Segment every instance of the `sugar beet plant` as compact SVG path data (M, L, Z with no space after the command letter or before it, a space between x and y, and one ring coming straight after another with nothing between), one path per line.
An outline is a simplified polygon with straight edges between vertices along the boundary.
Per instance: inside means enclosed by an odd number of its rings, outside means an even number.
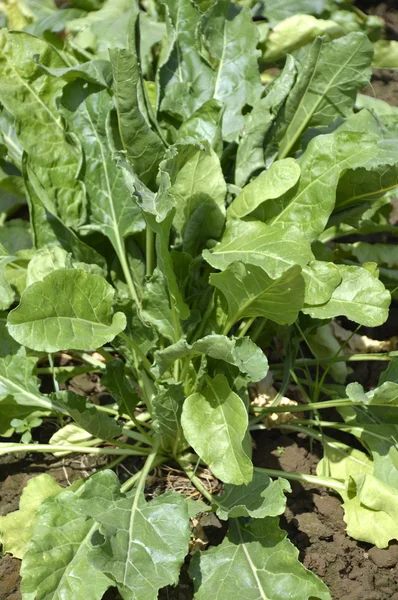
M191 516L212 510L229 525L222 544L191 556L189 570L198 600L233 596L250 600L329 599L327 587L297 561L297 552L278 525L291 478L331 487L342 497L348 534L383 548L398 535L398 483L397 438L398 368L393 359L376 389L366 393L358 383L343 389L345 363L336 362L329 321L341 315L360 325L378 326L387 319L391 291L396 287L396 257L388 246L340 242L348 234L397 231L389 222L390 193L398 184L398 112L383 103L356 95L369 81L373 47L364 33L355 32L330 42L318 37L308 49L288 58L279 76L263 88L258 65L257 30L249 11L225 0L197 5L187 0L170 0L142 11L132 4L121 21L114 13L118 3L80 2L80 22L57 36L42 24L57 19L64 29L63 10L24 26L32 31L0 31L1 170L0 287L0 414L1 454L37 452L109 455L109 467L65 489L45 474L28 481L18 510L0 519L2 550L22 559L23 600L100 600L107 589L115 586L124 600L154 600L160 589L176 583L189 551ZM300 431L321 442L325 453L315 476L253 468L250 430L263 427L267 414L299 410L309 416L275 425L290 431ZM285 348L285 364L272 369L286 391L291 374L307 393L308 405L282 406L255 407L249 402L248 385L263 380L269 369L264 350L277 337ZM177 464L204 498L195 502L172 490L150 500L144 495L148 473L163 463ZM100 405L67 389L68 377L95 371L114 402ZM128 457L136 457L139 471L122 485L111 468ZM222 494L210 494L196 472L205 465L224 486ZM47 444L37 443L37 427L57 418L60 426ZM322 421L322 408L337 407L342 418L337 422ZM352 436L353 446L334 440L333 431L342 429ZM318 363L313 386L304 385L310 373L302 365ZM50 375L52 391L44 394L37 376ZM27 202L30 222L12 216ZM100 45L102 31L109 47L109 59ZM297 356L304 344L315 359ZM329 386L328 372L340 383ZM70 360L65 367L59 360L66 353Z

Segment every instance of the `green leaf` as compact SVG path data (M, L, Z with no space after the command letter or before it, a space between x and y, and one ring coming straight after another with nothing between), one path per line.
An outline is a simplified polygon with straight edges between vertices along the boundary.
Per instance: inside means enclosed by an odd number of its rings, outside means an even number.
M24 598L29 594L37 600L57 600L61 598L68 600L73 600L84 597L88 600L100 600L111 582L104 573L98 572L90 563L88 555L92 548L91 540L98 527L96 523L78 510L76 493L68 489L53 498L49 499L39 507L33 536L25 554L21 569L22 579L21 589ZM43 561L43 555L48 559Z
M330 600L330 595L325 585L316 575L305 569L298 560L298 551L286 538L286 533L279 528L278 519L269 517L262 519L252 519L248 524L242 520L233 520L222 544L208 551L195 554L189 571L194 581L196 600L207 600L211 598L225 598L244 594L245 600L284 600L288 598L292 600Z
M157 133L150 125L145 104L145 94L139 60L140 60L139 39L137 41L135 32L139 22L138 6L134 10L134 15L130 24L131 37L129 50L121 49L109 51L112 64L114 78L115 100L117 109L120 135L124 151L134 170L143 183L153 189L159 165L165 151L165 146Z
M338 316L345 316L356 323L373 327L380 325L387 320L389 307L391 299L390 294L385 288L383 284L366 269L354 266L337 265L343 280L334 291L329 301L319 306L305 306L302 311L314 318L326 319Z
M29 286L37 281L42 281L46 275L58 269L63 269L72 268L71 256L62 248L58 246L44 246L35 253L28 265L27 272L26 286Z
M330 324L329 323L321 327L317 327L314 332L306 332L306 341L313 355L320 360L324 359L327 364L329 369L329 373L334 380L339 383L344 383L348 375L348 371L347 364L343 361L337 361L331 364L331 360L341 351L341 346L334 335Z
M160 437L162 448L167 452L171 452L175 457L180 449L181 442L184 442L181 421L182 408L185 398L183 388L179 385L170 385L155 395L152 401L154 420L154 429Z
M67 226L77 226L85 219L85 201L84 188L81 182L76 179L81 167L81 151L76 139L65 132L57 104L65 81L45 74L35 62L32 56L37 55L39 62L48 67L61 68L66 66L56 51L44 41L24 33L16 32L12 33L2 30L0 37L1 56L0 61L0 101L15 118L18 137L28 157L28 163L40 183L44 187L55 209Z
M125 314L127 321L127 326L125 330L126 335L132 338L140 350L146 355L155 347L158 339L155 329L143 321L139 315L136 307L131 300L124 300L115 304L115 308L121 311ZM130 345L123 338L117 337L113 342L113 346L121 352L128 362L134 365L135 358Z
M342 280L342 276L338 267L332 263L320 261L311 261L308 265L303 268L303 276L306 284L305 297L305 304L314 305L320 305L329 301L333 293Z
M270 23L271 27L275 25L279 22L296 14L307 14L319 16L326 10L327 4L325 0L274 0L271 2L267 3L263 10L263 14Z
M396 250L393 245L378 243L372 244L362 241L351 244L340 244L337 246L338 256L344 258L353 257L361 264L368 262L374 262L378 264L378 266L393 269L398 269L398 259Z
M254 469L253 480L247 485L240 485L240 486L225 484L223 495L213 497L217 507L217 514L220 519L227 520L228 518L249 517L257 518L272 517L278 516L284 512L286 504L286 499L285 492L291 492L290 484L284 479L279 478L274 481L265 474L258 470Z
M370 136L364 133L343 131L338 130L333 133L319 136L312 139L303 155L298 160L301 170L301 177L297 189L290 190L280 198L262 204L263 219L271 223L279 223L286 227L293 225L300 229L309 241L315 240L324 229L330 215L334 208L336 197L336 190L340 175L344 170L357 168L365 164L377 150L376 141Z
M144 223L140 209L134 200L124 179L124 175L114 158L108 135L108 124L110 113L113 107L113 101L107 90L98 92L96 87L77 81L70 84L64 92L63 101L67 122L81 141L86 160L90 165L90 169L86 169L84 178L90 209L89 228L100 231L109 238L121 262L124 256L124 239L128 234L140 231L144 228Z
M67 82L73 81L80 78L87 82L106 87L111 87L113 81L111 64L108 60L94 59L93 60L70 67L56 68L52 68L38 63L43 71L54 77L60 77Z
M295 265L305 266L313 257L310 246L303 234L293 226L285 229L282 225L269 226L258 221L243 221L235 219L226 223L226 229L220 242L210 251L205 250L202 255L208 263L215 268L225 270L228 266L237 261L261 267L271 278L276 278Z
M105 265L104 258L92 248L79 239L77 235L57 216L55 208L50 200L46 189L42 187L37 178L29 166L25 158L23 162L24 178L29 206L30 218L35 247L39 249L47 245L56 245L61 247L72 254L75 260L87 263L94 263L102 266Z
M273 27L262 46L263 50L262 59L265 63L272 64L284 58L288 54L311 43L318 36L324 36L329 40L340 37L345 33L340 24L332 20L318 19L311 15L298 14L285 19Z
M279 279L271 279L260 267L237 262L230 265L224 272L210 275L210 283L220 290L227 300L229 317L231 325L244 317L265 317L280 324L291 324L297 319L298 311L303 307L305 286L300 267L296 266L289 269Z
M371 72L370 66L373 53L372 45L364 33L354 32L327 43L324 38L317 38L308 52L297 65L298 71L296 82L289 95L284 109L283 120L279 121L279 130L277 137L279 144L279 158L285 158L296 147L304 131L310 127L325 127L338 118L351 115L357 92L368 83Z
M49 414L47 410L45 412L36 410L31 406L22 406L15 401L12 396L5 396L5 398L1 392L2 397L0 399L0 437L10 437L14 434L15 429L11 424L14 419L19 419L21 420L34 418Z
M253 473L253 467L250 459L246 453L243 445L248 426L248 415L244 404L241 398L231 390L225 377L219 374L212 380L206 376L206 384L204 390L200 393L195 393L189 396L184 403L181 422L186 439L203 461L208 464L214 475L226 483L238 485L251 483Z
M0 398L3 399L11 394L17 403L24 406L32 406L47 410L52 408L52 402L39 392L39 380L33 375L34 361L26 357L26 348L19 346L9 334L4 323L0 323Z
M189 118L203 103L212 98L212 83L213 71L201 54L196 39L196 30L201 14L196 5L189 0L165 0L166 14L167 38L161 55L158 70L158 78L160 109L167 112L179 121L183 121Z
M74 269L62 269L51 273L25 290L22 296L20 305L8 315L8 327L11 334L17 341L35 350L53 352L68 348L81 349L95 349L110 341L126 327L126 319L122 312L112 315L112 304L115 290L101 276Z
M268 170L263 172L250 183L244 187L228 208L227 213L227 218L242 218L258 209L255 216L261 220L261 205L268 200L278 198L296 185L300 177L300 168L297 162L293 159L288 158L284 160L278 161L272 164Z
M374 44L374 53L373 66L378 68L391 69L398 69L398 44L396 40L377 40Z
M223 148L221 131L222 117L222 104L214 98L206 102L200 107L186 120L182 124L177 133L177 141L185 137L193 139L200 143L207 143L216 153L221 158Z
M13 219L6 222L0 229L0 242L3 247L8 253L10 255L15 255L18 251L32 248L32 240L29 223L21 219Z
M279 76L265 88L264 97L255 103L253 109L246 117L236 154L235 183L239 186L245 185L249 178L258 172L263 171L266 167L264 148L267 135L278 116L295 81L296 75L296 67L293 57L287 56L285 65Z
M159 588L177 583L181 566L188 551L190 533L187 503L182 495L172 492L163 494L147 503L142 495L130 494L126 496L119 491L120 485L114 473L110 471L95 474L86 484L80 503L80 508L95 519L100 524L105 543L101 540L95 543L90 553L90 563L116 583L123 597L141 600L157 600Z
M145 322L149 322L158 332L171 342L175 343L176 333L174 314L171 307L165 279L162 273L156 268L150 280L147 282L143 298L142 311L142 317Z
M245 8L238 10L235 5L227 0L218 0L202 17L200 28L202 40L214 70L212 81L213 92L211 96L224 104L225 108L223 119L223 138L228 141L235 141L244 123L242 110L246 105L253 106L260 96L261 86L257 60L258 54L256 48L258 41L257 26L253 23L249 9Z
M125 364L120 360L112 360L107 363L105 373L101 379L101 384L106 387L116 401L121 412L129 415L133 413L135 408L139 402L140 398L137 392L131 384L125 373Z
M56 401L75 422L94 437L104 440L112 440L120 436L122 433L121 427L117 424L115 420L105 413L100 411L93 405L88 404L85 398L70 391L61 391L53 395Z
M203 247L209 238L219 239L223 228L225 219L225 208L226 186L219 159L211 148L205 149L192 144L185 144L181 142L175 146L177 153L162 164L162 169L170 175L171 185L168 192L175 200L176 210L173 221L174 227L183 239L183 250L195 256L199 248Z
M15 298L15 293L5 277L4 270L7 265L15 260L15 256L10 256L7 250L0 243L0 310L4 310L8 309L13 302Z
M162 375L169 369L176 360L183 357L187 357L191 359L202 354L218 360L222 360L239 368L240 372L248 375L250 381L259 381L266 376L268 369L268 363L265 355L262 350L247 337L237 338L229 338L223 335L215 335L210 335L198 340L191 345L184 340L181 340L163 350L155 352L156 372Z
M16 558L22 559L26 551L27 545L32 537L38 508L46 499L57 495L63 490L53 478L46 474L42 474L29 480L25 488L23 489L19 504L19 510L10 513L5 516L0 517L0 540L3 552L11 554Z

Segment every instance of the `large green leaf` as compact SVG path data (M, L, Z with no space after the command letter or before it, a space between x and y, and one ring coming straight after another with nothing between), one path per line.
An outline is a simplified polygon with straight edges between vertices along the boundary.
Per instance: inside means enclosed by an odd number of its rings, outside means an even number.
M223 495L213 497L217 507L217 515L222 519L245 517L261 518L278 516L284 512L286 504L286 499L285 492L291 491L290 484L284 479L271 480L267 475L258 470L254 469L253 480L247 485L243 485L237 486L225 483Z
M160 109L167 112L180 121L186 120L206 101L212 98L212 83L213 71L201 54L196 39L196 30L201 14L196 5L188 0L165 0L166 12L167 38L161 57L158 74Z
M91 540L98 527L97 523L78 510L76 493L68 489L40 505L38 511L33 536L25 554L21 569L22 579L21 590L24 597L32 597L36 600L75 600L83 597L89 600L100 600L107 588L111 586L111 582L104 573L98 572L89 562L88 555L92 548Z
M192 114L190 118L183 122L177 133L177 140L184 138L190 138L195 140L200 143L206 142L211 146L218 156L222 155L223 146L221 129L222 119L222 105L219 101L212 99L206 102Z
M344 316L357 323L374 327L380 325L386 321L388 316L388 310L391 300L390 294L385 288L383 284L366 269L356 266L338 265L342 281L333 292L329 301L322 305L316 306L306 306L302 311L314 318L326 319L338 316Z
M271 278L276 278L295 265L304 266L314 258L309 244L303 234L293 226L286 228L282 225L267 225L258 221L243 221L235 219L226 223L226 229L220 242L215 246L211 252L206 250L203 253L205 260L215 268L224 271L232 262L240 261L261 267Z
M22 559L26 551L26 547L32 536L36 518L36 514L39 507L46 499L57 495L63 490L53 478L46 474L42 474L29 480L22 493L19 504L19 510L10 513L5 516L0 517L0 541L2 545L2 552L11 554L17 558Z
M291 225L298 227L309 241L313 241L324 229L330 215L334 208L336 196L336 188L341 174L344 170L356 168L365 164L377 150L377 145L374 138L364 133L342 131L338 130L333 133L318 136L310 142L305 152L298 160L301 170L301 177L297 189L290 190L280 198L261 204L263 219L273 223L279 223L287 227Z
M229 323L232 324L245 317L265 317L280 324L291 324L297 319L298 311L303 307L305 286L300 267L296 266L289 269L279 279L271 279L260 267L237 262L231 264L224 272L210 275L210 282L223 293L228 303Z
M39 392L39 383L37 378L33 375L34 361L26 357L26 351L24 347L19 346L9 334L4 323L0 323L0 398L5 398L11 394L17 403L26 406L31 406L43 409L51 409L52 405L51 401Z
M266 171L264 171L250 183L244 187L228 208L227 213L227 218L242 218L251 213L260 207L260 211L255 212L258 219L261 212L261 204L271 199L277 198L281 196L297 184L300 177L300 168L297 162L293 159L288 159L277 161Z
M256 26L253 22L248 7L238 10L236 6L228 0L218 0L204 15L201 21L200 28L204 45L214 70L212 81L213 91L212 96L224 104L225 108L223 119L223 137L228 141L235 140L244 123L242 110L246 105L253 106L261 92L261 86L257 58L258 52L256 48L258 41L258 35Z
M222 375L217 375L213 380L207 377L204 389L199 393L195 393L189 396L184 403L182 415L182 425L186 439L203 461L208 464L214 475L226 483L238 485L247 484L251 481L253 474L253 466L244 449L244 439L246 435L248 424L248 415L242 399L230 389L227 379Z
M297 65L298 71L296 82L286 102L283 117L278 123L279 129L276 135L279 145L279 157L282 158L289 155L296 146L305 130L309 127L326 126L338 118L352 114L357 91L365 86L369 80L371 72L370 66L373 53L372 45L365 34L354 32L335 40L326 43L324 38L317 38L308 52Z
M266 137L283 106L296 78L296 69L295 62L292 56L287 56L285 65L279 76L265 88L264 97L255 103L253 109L246 117L236 154L235 183L240 186L244 186L252 175L266 168L264 148Z
M184 340L181 340L163 350L155 352L156 371L161 375L165 373L173 364L178 359L184 357L193 358L202 354L218 360L222 360L239 368L242 373L248 376L250 381L259 381L266 376L268 369L268 363L265 355L262 350L247 337L237 338L230 338L226 336L213 334L198 340L191 345Z
M115 290L101 276L74 269L61 269L51 273L25 290L22 296L20 305L8 315L8 328L12 336L22 344L38 351L53 352L68 348L81 349L95 349L110 341L126 327L126 319L122 312L112 315L112 304Z
M113 107L113 101L107 90L98 92L96 87L77 80L69 85L63 96L63 104L67 121L69 125L81 141L88 167L84 173L84 177L90 209L89 228L101 231L109 238L120 260L124 258L124 239L128 234L143 230L144 222L139 208L133 198L125 181L123 171L117 164L114 158L108 132L110 112Z
M227 536L222 544L208 551L195 554L190 569L190 573L194 580L196 600L206 600L213 598L241 597L247 600L314 600L330 600L330 595L324 583L311 572L306 570L298 560L298 551L286 538L286 533L279 528L278 519L270 517L262 519L251 519L249 523L242 520L232 520Z
M188 551L190 533L187 503L182 495L172 492L163 494L147 503L142 495L132 493L126 496L120 493L120 485L115 474L109 470L97 474L86 483L80 502L81 510L95 519L101 525L101 532L105 539L97 539L89 555L90 563L107 576L118 586L123 598L133 598L137 600L157 600L159 588L177 583L181 566Z
M29 166L25 157L23 164L23 168L25 176L25 183L29 207L30 218L35 247L39 249L47 245L56 245L71 253L75 260L88 263L93 263L103 266L105 263L104 258L92 248L79 239L77 235L68 227L64 223L58 216L45 188L39 182L37 178Z
M65 83L62 79L54 78L43 72L34 60L34 55L38 56L38 61L49 67L61 68L66 66L58 53L48 44L42 40L20 32L9 33L3 29L0 36L1 57L0 62L0 101L14 117L19 140L28 156L28 163L40 183L44 187L53 206L55 214L59 214L66 225L78 225L85 217L85 197L83 184L77 180L82 161L81 151L76 138L66 133L57 105Z

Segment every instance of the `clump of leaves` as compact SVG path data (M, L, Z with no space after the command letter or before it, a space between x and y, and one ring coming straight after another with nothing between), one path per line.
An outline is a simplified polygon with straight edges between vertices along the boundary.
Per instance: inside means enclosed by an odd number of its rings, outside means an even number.
M314 418L276 426L307 433L325 445L318 476L285 474L288 478L328 485L343 497L349 534L383 547L396 536L397 483L395 453L398 372L394 360L376 390L367 394L356 385L347 387L347 397L339 398L340 387L328 388L324 378L337 364L328 322L341 315L361 325L376 326L387 320L393 267L378 271L379 256L394 261L385 248L338 243L340 237L372 231L397 233L389 221L390 191L398 185L397 111L381 103L357 98L357 92L369 81L373 51L366 34L356 31L330 42L318 37L304 55L288 56L280 76L263 89L258 64L258 31L249 10L223 0L209 6L184 0L169 0L142 13L134 3L77 1L67 11L79 11L63 35L65 11L55 12L48 3L33 3L25 32L0 31L1 172L0 297L2 315L0 343L0 435L12 435L15 423L33 424L57 415L63 425L48 444L1 442L0 454L34 451L63 455L74 452L113 456L113 465L132 455L143 459L143 468L122 486L110 468L64 490L46 478L25 488L18 512L0 519L2 549L22 559L22 597L100 600L109 587L116 586L124 599L155 600L159 589L176 583L190 544L189 518L209 509L230 522L222 545L194 555L190 568L197 599L223 598L244 588L245 598L329 599L327 587L297 561L298 553L277 525L289 486L282 473L253 467L250 433L271 412L314 410ZM270 368L262 348L277 336L285 348L285 364L273 366L283 390L302 367L306 376L312 359L295 359L304 340L320 370L307 405L278 406L280 393L270 407L251 406L247 386L263 379ZM153 466L168 462L177 463L205 499L196 503L173 491L146 501L145 482ZM95 371L115 402L102 406L72 392L65 384L73 375ZM225 486L222 495L210 494L194 471L199 464L206 465ZM322 434L323 427L344 429L360 439L363 453ZM332 405L339 408L345 423L322 422L319 411ZM38 375L52 375L53 392L42 393ZM30 221L10 218L27 201ZM64 352L74 359L65 367L59 361ZM338 382L346 375L336 368Z

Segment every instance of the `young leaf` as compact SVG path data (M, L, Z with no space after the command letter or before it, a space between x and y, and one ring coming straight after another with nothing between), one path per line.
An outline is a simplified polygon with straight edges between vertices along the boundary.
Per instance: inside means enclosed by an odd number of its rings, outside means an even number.
M177 141L187 137L195 140L200 143L207 142L210 147L215 151L217 155L221 158L223 148L221 127L222 121L223 105L215 99L211 99L206 102L192 114L190 118L183 122L177 133Z
M220 290L224 295L228 304L229 322L230 326L245 317L265 317L280 324L292 324L297 318L298 312L303 307L305 286L300 267L296 266L290 268L278 279L271 279L260 267L237 262L231 264L224 272L210 275L210 283Z
M391 300L390 294L379 280L362 267L338 265L342 281L333 292L329 301L322 305L316 306L305 306L302 311L314 318L325 319L343 315L355 322L360 324L375 327L385 322L388 316L388 310Z
M39 392L39 383L37 378L33 374L34 362L27 358L25 348L20 346L15 341L9 334L4 323L0 323L0 398L3 399L10 395L12 395L16 402L24 406L34 406L45 410L53 408L51 401Z
M146 286L143 301L142 317L144 321L148 322L162 335L171 342L174 343L178 333L176 330L175 316L170 304L169 296L167 291L165 279L162 273L156 268L150 280Z
M228 533L222 544L206 552L199 552L195 554L189 571L194 580L196 600L207 600L211 598L244 597L248 600L286 600L287 596L290 600L330 600L330 595L325 585L316 575L305 569L298 560L298 551L286 538L286 533L279 528L278 519L269 517L262 519L251 519L248 523L243 520L232 520Z
M185 437L200 457L208 464L214 475L226 483L237 485L248 484L252 480L253 468L250 458L246 454L243 444L248 425L247 411L241 398L231 390L225 377L219 374L212 380L207 377L204 390L200 393L195 393L188 397L184 403L181 421Z
M106 372L102 377L101 382L108 390L116 401L121 412L123 412L128 415L132 414L140 399L137 392L133 387L127 378L125 372L125 364L120 360L112 360L106 364Z
M223 138L228 141L235 140L244 123L242 109L247 105L253 106L261 92L261 86L257 61L257 50L258 34L256 26L253 22L248 7L238 10L235 5L227 0L219 0L203 15L200 25L202 39L211 63L215 70L212 82L213 92L212 96L226 106L223 118Z
M293 159L287 159L274 162L268 170L264 171L250 183L245 186L228 208L227 213L227 218L242 218L254 212L260 206L260 213L262 203L272 199L278 198L296 185L300 177L300 168L297 162ZM258 211L255 216L260 219Z
M53 478L46 474L42 474L29 480L22 493L19 504L19 510L10 513L5 516L0 517L0 540L3 552L11 554L16 558L22 559L26 551L27 545L32 537L38 508L46 499L57 495L63 490Z
M124 597L139 600L157 600L159 588L177 583L180 568L188 551L190 532L187 505L182 495L172 492L166 493L147 503L142 495L137 496L134 492L126 496L119 491L120 485L115 474L109 470L97 474L86 483L80 502L80 510L94 518L101 527L101 532L105 539L94 543L89 556L90 563L100 572L109 577L119 588Z
M155 353L156 372L162 375L167 371L178 358L187 357L192 358L201 354L208 356L217 360L222 360L239 368L240 372L248 375L250 381L259 381L266 376L268 369L268 363L265 355L262 350L247 337L239 338L228 338L226 335L210 335L198 340L190 346L184 339L164 349Z
M126 327L126 319L123 313L112 314L113 289L101 276L74 269L62 269L51 273L25 290L22 296L20 305L9 313L7 324L11 335L22 344L39 351L54 352L67 348L82 349L95 349L110 341Z
M306 284L305 297L305 304L316 305L324 304L329 301L334 291L341 282L342 278L339 268L335 264L321 261L312 261L303 268L303 276Z
M104 573L98 572L89 562L88 555L92 548L91 540L98 527L97 522L78 511L76 493L67 489L55 497L48 500L39 507L33 536L25 554L21 569L22 579L21 589L24 597L30 594L37 600L56 600L63 598L70 600L83 597L89 600L100 600L107 588L111 586L111 582ZM48 560L43 560L44 555Z
M284 512L286 504L286 499L285 492L291 491L290 484L284 479L271 480L267 475L258 470L254 469L253 480L247 485L234 486L236 485L225 484L223 495L213 497L217 507L217 514L220 519L227 520L228 518L249 517L257 518L272 517L278 516Z
M46 275L58 269L70 269L74 266L72 264L71 255L62 248L58 246L42 246L34 255L28 265L26 283L26 287L28 287L37 281L42 281Z
M215 268L223 271L232 263L238 261L260 267L272 278L278 278L287 270L295 265L305 266L313 257L310 246L303 234L293 226L285 228L281 225L267 225L258 221L244 221L234 220L227 222L224 234L220 242L210 251L205 250L202 255L208 263Z
M76 139L65 132L57 105L57 101L65 84L63 80L44 74L33 58L34 54L38 57L38 61L49 67L61 68L66 66L58 53L46 42L24 33L10 33L3 29L0 35L1 56L0 61L0 101L15 118L18 137L28 157L28 163L40 183L45 189L58 214L67 226L78 226L85 219L85 200L84 187L77 177L81 167L81 152Z
M133 4L133 13L130 25L130 42L128 50L124 49L111 50L110 54L115 84L115 99L118 115L120 136L127 158L132 164L134 171L143 183L153 189L159 165L162 159L165 150L165 146L157 133L150 126L145 103L145 92L140 65L140 58L139 37L137 33L140 21L139 16L138 4Z
M121 427L108 415L100 411L93 405L88 404L85 398L70 391L61 391L53 395L56 401L74 421L94 437L104 440L112 440L120 436L122 433Z
M37 410L31 406L23 406L17 403L12 396L5 396L5 398L1 392L0 403L0 437L11 437L15 431L15 427L11 424L14 419L22 420L34 418L49 414L50 411ZM1 390L1 383L0 388Z

